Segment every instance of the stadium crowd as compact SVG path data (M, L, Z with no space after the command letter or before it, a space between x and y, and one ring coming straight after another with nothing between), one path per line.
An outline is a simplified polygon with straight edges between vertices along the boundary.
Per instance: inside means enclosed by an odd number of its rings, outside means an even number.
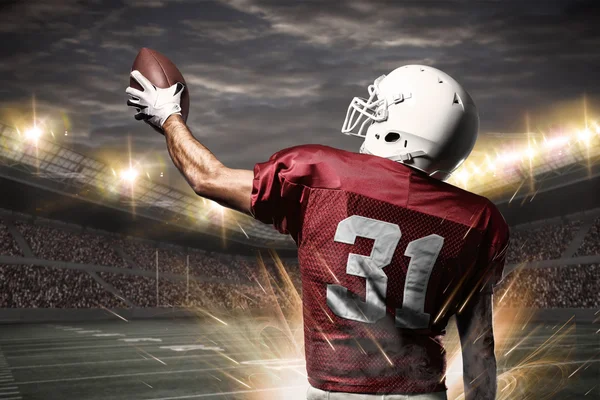
M91 277L87 272L79 270L52 268L48 267L23 265L0 265L0 308L117 308L126 307L125 303L108 291Z
M96 234L72 232L66 229L60 229L53 227L18 221L14 224L20 233L25 239L31 250L36 257L56 261L65 261L84 264L106 265L116 267L126 267L125 261L114 251L108 238Z
M581 226L581 221L573 221L562 223L545 225L531 229L512 229L510 233L510 245L507 256L507 263L511 264L516 263L555 259L559 259Z
M9 231L7 226L0 219L0 255L15 256L21 256L23 255L13 237Z
M564 267L529 269L518 270L508 276L496 290L495 298L498 306L505 307L560 308L600 308L600 265L592 264Z
M600 217L595 220L594 225L590 229L587 234L582 244L579 248L575 255L578 256L587 256L600 254Z
M0 265L0 307L24 308L33 307L81 308L100 307L114 308L131 306L144 307L165 306L238 309L267 308L278 304L281 308L296 307L300 291L300 276L297 262L288 260L281 262L265 251L258 259L212 253L197 249L186 249L134 239L20 221L12 222L16 231L0 220L0 255L21 256L29 252L21 248L13 234L20 235L36 258L137 270L142 274L98 272L100 283L86 271L26 265ZM500 306L517 307L599 307L599 265L582 265L573 267L530 269L520 270L509 275L499 287L496 299ZM511 234L511 245L508 256L508 264L529 261L560 258L580 227L582 222L567 222L540 227L515 229ZM600 254L600 218L584 239L577 255ZM157 298L156 269L158 256L159 277Z

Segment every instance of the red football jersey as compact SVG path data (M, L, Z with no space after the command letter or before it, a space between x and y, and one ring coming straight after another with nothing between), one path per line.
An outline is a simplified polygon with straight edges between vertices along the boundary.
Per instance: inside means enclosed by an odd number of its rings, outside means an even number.
M449 317L487 281L497 281L501 278L508 239L508 227L496 207L487 199L427 176L402 164L380 157L343 151L320 145L303 145L280 151L264 163L255 165L251 209L258 220L273 224L280 232L290 234L297 244L303 289L303 312L307 371L310 384L323 390L358 393L427 393L445 390L445 357L442 340Z

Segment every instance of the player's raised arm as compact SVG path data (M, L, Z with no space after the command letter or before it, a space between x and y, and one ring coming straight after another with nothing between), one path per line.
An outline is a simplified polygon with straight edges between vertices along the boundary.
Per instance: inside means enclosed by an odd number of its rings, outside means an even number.
M251 214L250 210L252 186L254 175L251 170L232 169L225 166L204 146L193 136L180 115L175 114L169 117L162 127L166 138L169 153L175 165L183 175L189 184L197 194L204 197L217 202L224 206L247 214Z
M465 396L465 400L492 400L496 399L497 383L497 370L494 349L494 338L492 322L492 290L490 284L482 291L478 291L463 310L456 317L457 326L461 343L463 362L463 376Z
M194 137L182 118L180 102L183 86L180 82L169 88L164 89L158 88L149 81L139 71L133 70L130 76L141 85L143 91L128 86L126 92L130 97L127 104L137 110L136 119L143 120L165 135L169 153L175 165L195 192L199 195L217 202L226 207L245 213L250 214L252 185L254 177L253 171L227 168L204 146Z

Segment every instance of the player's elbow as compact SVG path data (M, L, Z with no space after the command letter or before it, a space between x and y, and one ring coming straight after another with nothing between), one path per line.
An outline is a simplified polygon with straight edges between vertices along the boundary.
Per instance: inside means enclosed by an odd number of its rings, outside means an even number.
M210 193L211 195L211 184L209 183L205 180L202 181L194 182L190 185L194 192L199 196L206 198L211 198Z
M495 365L496 361L494 347L493 345L491 346L482 347L479 351L479 357L480 357L485 360L490 364L491 364Z
M224 207L232 209L243 213L250 214L251 193L252 189L253 175L252 171L232 169L222 166L213 170L196 184L192 185L193 190L200 196L213 201Z
M225 167L219 163L195 175L189 182L191 187L197 195L210 199L218 198L219 190L223 186L222 182L225 178Z
M471 345L471 353L475 354L476 357L481 357L487 359L495 359L495 345L494 338L492 334L485 334L477 340Z
M476 370L483 367L495 367L496 362L495 351L494 338L492 334L485 334L467 345L463 345L463 359L465 367L471 366Z
M214 178L209 178L199 183L192 185L192 188L197 195L206 199L211 200L216 202L220 202L222 197L220 193L221 191L218 185L218 181L215 181Z
M489 353L493 356L494 355L494 351L495 345L494 337L491 333L487 335L483 335L485 336L481 339L481 347L480 351L485 353Z

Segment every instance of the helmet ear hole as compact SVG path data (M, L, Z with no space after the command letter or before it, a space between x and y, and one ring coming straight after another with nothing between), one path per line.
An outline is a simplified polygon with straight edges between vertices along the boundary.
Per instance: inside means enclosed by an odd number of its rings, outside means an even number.
M400 134L396 132L388 132L384 138L385 142L392 143L397 142L400 138Z

